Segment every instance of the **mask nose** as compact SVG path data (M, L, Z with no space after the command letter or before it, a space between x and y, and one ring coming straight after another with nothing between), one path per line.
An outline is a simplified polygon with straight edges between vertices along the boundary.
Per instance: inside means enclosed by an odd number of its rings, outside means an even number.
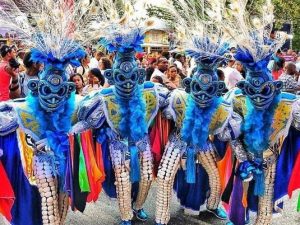
M258 97L254 100L259 103L261 102L261 98L259 97Z

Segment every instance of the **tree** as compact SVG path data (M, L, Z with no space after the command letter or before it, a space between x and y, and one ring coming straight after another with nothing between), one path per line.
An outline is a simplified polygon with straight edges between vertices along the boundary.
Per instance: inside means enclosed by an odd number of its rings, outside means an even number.
M292 22L294 38L293 39L293 48L300 51L300 0L271 0L274 6L275 24L275 28L280 29L283 23L288 22ZM173 18L171 14L168 14L168 10L156 6L152 6L147 9L149 16L156 16L165 20L169 21L171 25L176 22L176 18ZM248 9L251 14L255 14L262 10L262 6L266 0L248 0ZM175 6L178 0L170 0ZM194 0L196 2L202 2L199 0ZM192 2L193 0L188 0Z
M275 28L279 29L281 28L283 23L290 22L292 23L293 27L293 32L294 36L293 41L293 48L297 50L300 50L300 0L272 0L272 2L274 6L275 24ZM249 10L255 13L255 11L260 10L265 1L266 0L251 0L248 2L248 6Z

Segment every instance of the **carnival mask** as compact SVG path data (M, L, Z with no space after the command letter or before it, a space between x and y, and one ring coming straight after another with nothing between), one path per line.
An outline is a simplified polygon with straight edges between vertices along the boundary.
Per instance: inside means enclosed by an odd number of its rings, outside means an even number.
M223 81L218 81L218 77L217 76L213 70L203 69L198 68L192 76L192 78L186 78L183 80L183 84L187 93L190 93L195 102L202 108L205 108L211 105L211 104L215 98L215 97L219 97L222 95L222 91L225 89L225 85Z
M32 92L33 96L38 96L41 107L45 110L49 112L55 111L59 108L64 105L64 104L68 99L73 91L75 91L75 83L65 81L63 78L64 70L53 70L45 70L44 72L43 79L39 80L33 79L28 82L28 87Z
M272 102L275 96L280 93L280 89L281 89L283 85L282 81L273 81L271 76L268 71L263 72L255 72L249 71L247 74L246 80L243 80L237 83L237 87L241 89L244 95L248 96L253 106L259 110L263 110L268 108Z
M109 69L104 72L104 76L108 79L108 83L111 85L115 85L116 94L120 97L124 98L128 98L132 96L138 87L138 85L144 84L145 76L145 69L141 69L137 67L137 64L135 60L134 53L117 53L116 58L113 65L113 69Z

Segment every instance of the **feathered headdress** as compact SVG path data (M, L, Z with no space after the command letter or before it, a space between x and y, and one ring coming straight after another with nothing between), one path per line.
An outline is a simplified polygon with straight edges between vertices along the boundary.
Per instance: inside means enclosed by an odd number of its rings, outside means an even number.
M270 0L266 0L264 5L257 14L252 16L246 9L248 0L231 0L222 19L215 21L223 27L224 32L231 36L231 37L237 44L238 48L235 57L236 60L241 61L246 68L251 71L261 71L265 70L272 54L276 52L284 43L286 40L287 35L282 32L277 32L275 39L271 40L270 37L273 27L274 19L273 10L274 8Z
M78 59L83 57L84 53L79 43L83 44L95 37L99 32L94 24L98 24L101 19L98 12L101 5L92 1L54 0L47 0L43 1L35 0L22 0L18 1L8 0L0 0L0 27L3 27L16 34L17 38L28 46L33 48L32 59L35 62L39 61L45 63L46 68L48 64L55 65L61 68L70 63L76 66L79 65Z
M199 65L206 68L210 68L214 67L223 60L225 60L224 55L227 51L229 47L227 40L228 40L223 31L214 25L213 20L209 17L213 14L221 17L224 3L224 0L212 1L176 0L172 0L170 5L170 1L164 5L157 7L149 5L151 6L147 9L150 15L154 15L168 22L170 26L174 26L177 31L179 37L183 42L183 47L188 55L192 57L197 63Z
M142 52L142 45L144 41L144 34L146 30L147 22L147 18L142 16L138 12L134 7L135 1L127 0L122 3L118 1L108 0L100 0L106 10L106 16L104 24L105 29L102 36L100 40L100 44L104 45L108 51L113 52L125 53L126 52Z

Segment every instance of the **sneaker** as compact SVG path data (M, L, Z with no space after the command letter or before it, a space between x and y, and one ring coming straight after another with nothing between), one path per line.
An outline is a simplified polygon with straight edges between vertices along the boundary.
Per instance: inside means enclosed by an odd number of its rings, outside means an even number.
M119 224L122 225L132 225L131 220L127 221L123 221Z
M214 210L208 209L207 210L213 214L218 218L222 220L226 220L227 218L227 213L220 207L216 208L218 209L212 209Z
M138 220L142 221L146 221L148 219L148 215L147 214L144 210L145 209L141 209L137 210L133 209L134 214Z

